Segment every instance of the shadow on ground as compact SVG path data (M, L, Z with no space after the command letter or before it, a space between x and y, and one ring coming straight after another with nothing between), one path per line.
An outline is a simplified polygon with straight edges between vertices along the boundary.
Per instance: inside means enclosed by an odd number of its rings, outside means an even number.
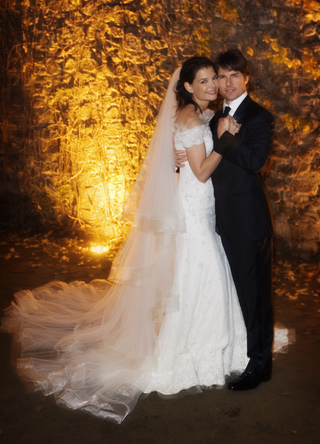
M144 399L140 399L136 408L120 426L78 412L57 408L53 396L45 397L39 392L29 394L10 368L11 337L6 334L0 334L1 357L0 378L0 444L105 444L145 444L243 444L318 444L320 440L320 395L318 371L320 362L320 333L319 326L320 312L319 265L316 261L307 263L288 257L277 257L275 263L275 320L296 331L296 344L290 346L287 354L280 354L275 357L273 379L250 392L233 393L225 389L206 389L200 394L173 400L162 400L154 393ZM53 280L69 282L76 280L88 281L98 278L106 278L110 269L111 255L94 255L88 250L86 241L50 238L38 236L30 238L2 232L0 236L0 311L9 305L14 293L22 289L35 288Z

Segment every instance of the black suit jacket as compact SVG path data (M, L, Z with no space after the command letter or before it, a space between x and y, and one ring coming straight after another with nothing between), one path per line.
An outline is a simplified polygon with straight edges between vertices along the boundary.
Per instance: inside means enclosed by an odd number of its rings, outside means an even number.
M273 229L271 210L264 184L260 173L270 155L274 128L274 119L271 113L247 96L239 106L234 116L242 126L237 136L232 136L229 132L225 132L219 140L217 136L216 125L223 111L218 112L213 118L210 124L213 136L215 151L221 154L223 158L212 176L215 196L217 233L228 236L231 240L252 241L272 237Z

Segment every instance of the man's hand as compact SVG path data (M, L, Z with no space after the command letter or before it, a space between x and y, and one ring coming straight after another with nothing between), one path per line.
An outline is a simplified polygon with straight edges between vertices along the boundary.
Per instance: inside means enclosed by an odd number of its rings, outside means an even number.
M187 162L187 158L186 151L184 150L178 150L174 149L174 153L175 165L177 168L182 168L185 166L185 162Z

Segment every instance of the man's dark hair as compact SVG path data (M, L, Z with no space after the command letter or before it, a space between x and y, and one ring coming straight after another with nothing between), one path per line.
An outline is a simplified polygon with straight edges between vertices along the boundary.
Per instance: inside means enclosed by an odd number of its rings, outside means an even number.
M227 51L218 55L215 61L215 71L218 72L218 69L221 68L228 71L237 71L241 72L245 76L249 76L250 72L248 64L246 59L243 55L241 51L237 49L231 49Z

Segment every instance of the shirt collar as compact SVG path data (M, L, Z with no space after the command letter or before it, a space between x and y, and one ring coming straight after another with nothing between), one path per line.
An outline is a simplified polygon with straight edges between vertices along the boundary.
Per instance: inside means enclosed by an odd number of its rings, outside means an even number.
M248 94L246 90L242 95L227 105L225 99L223 104L223 108L224 110L225 106L228 106L232 109L229 111L229 115L233 116L237 109Z

